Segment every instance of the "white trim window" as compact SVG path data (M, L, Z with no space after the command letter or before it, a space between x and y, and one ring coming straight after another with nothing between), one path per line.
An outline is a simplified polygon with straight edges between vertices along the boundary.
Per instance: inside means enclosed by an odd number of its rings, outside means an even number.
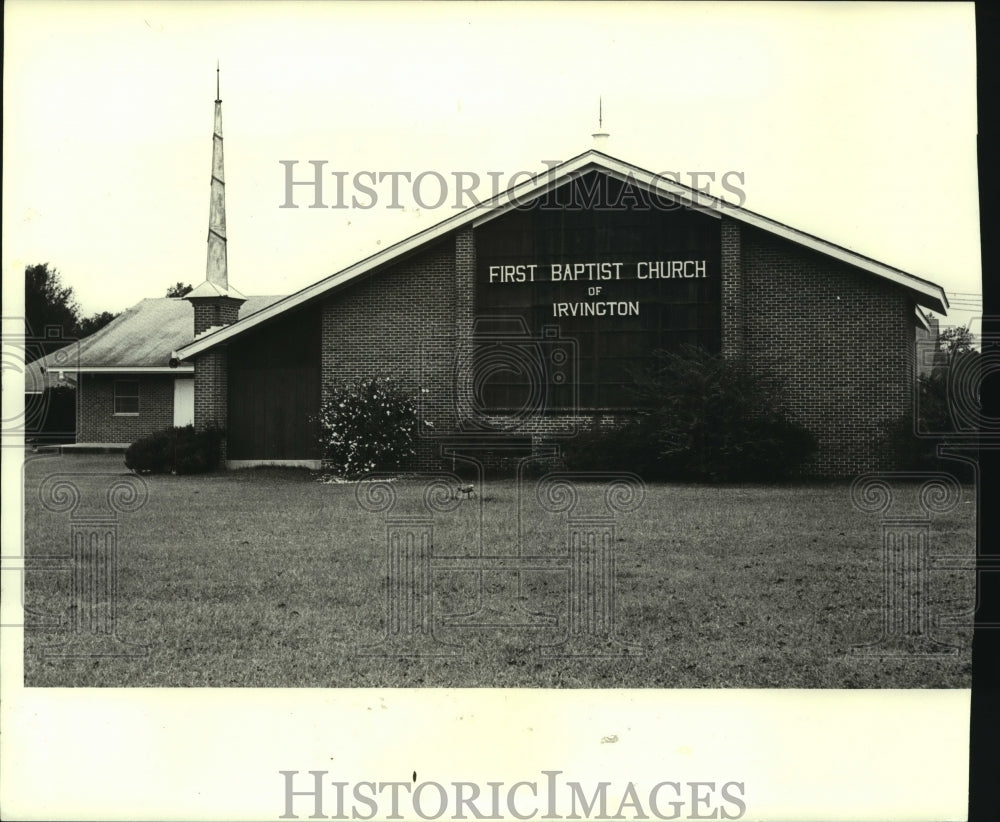
M139 416L139 380L114 380L114 397L113 412L115 416Z

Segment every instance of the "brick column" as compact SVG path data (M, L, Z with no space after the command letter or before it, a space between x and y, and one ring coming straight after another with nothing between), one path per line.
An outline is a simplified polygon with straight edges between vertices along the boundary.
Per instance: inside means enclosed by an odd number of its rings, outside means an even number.
M213 426L225 429L228 425L228 353L225 345L218 345L195 358L195 386L194 409L195 429L201 431ZM226 441L223 437L221 457L226 458Z
M744 318L743 277L741 257L741 225L728 217L722 217L721 232L721 294L722 354L727 357L737 356L744 351Z
M476 255L473 228L467 227L457 232L455 242L455 364L453 407L457 409L467 407L467 402L462 402L462 398L470 398L472 393L471 369L473 349L472 336L474 320ZM455 419L456 427L460 420Z
M210 298L188 298L194 308L194 332L196 336L210 328L233 324L238 320L239 310L245 300L227 297L212 297Z

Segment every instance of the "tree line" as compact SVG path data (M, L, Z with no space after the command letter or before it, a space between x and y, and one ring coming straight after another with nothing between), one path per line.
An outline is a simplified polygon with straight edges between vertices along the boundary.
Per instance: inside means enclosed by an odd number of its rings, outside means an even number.
M65 284L59 271L47 262L25 266L25 309L26 335L40 337L46 336L46 329L54 326L60 328L62 337L68 339L81 339L96 332L113 321L121 312L101 311L88 316L83 315L71 286ZM179 282L168 287L165 297L183 297L193 289L191 285ZM51 350L34 349L29 355L29 361Z

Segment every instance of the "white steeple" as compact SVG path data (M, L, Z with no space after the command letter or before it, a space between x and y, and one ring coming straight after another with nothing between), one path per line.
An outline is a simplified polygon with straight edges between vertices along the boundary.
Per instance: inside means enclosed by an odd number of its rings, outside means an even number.
M592 134L594 148L602 151L606 149L610 134L603 129L603 109L602 98L599 96L599 106L598 131Z
M243 295L229 286L227 264L224 165L222 126L222 104L220 92L219 67L217 63L217 90L215 102L209 224L207 241L208 245L205 281L189 293L188 298L225 296L243 300Z

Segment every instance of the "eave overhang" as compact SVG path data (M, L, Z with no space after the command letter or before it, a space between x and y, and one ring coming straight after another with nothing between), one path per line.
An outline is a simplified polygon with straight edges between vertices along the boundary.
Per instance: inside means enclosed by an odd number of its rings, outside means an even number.
M593 171L604 173L701 212L718 218L728 217L878 276L909 291L917 304L943 314L947 313L948 301L943 289L931 282L807 233L679 183L663 175L650 172L595 150L590 150L434 225L229 325L205 334L178 350L177 358L188 359L297 307L328 294L367 274L407 256L461 228L480 225Z

